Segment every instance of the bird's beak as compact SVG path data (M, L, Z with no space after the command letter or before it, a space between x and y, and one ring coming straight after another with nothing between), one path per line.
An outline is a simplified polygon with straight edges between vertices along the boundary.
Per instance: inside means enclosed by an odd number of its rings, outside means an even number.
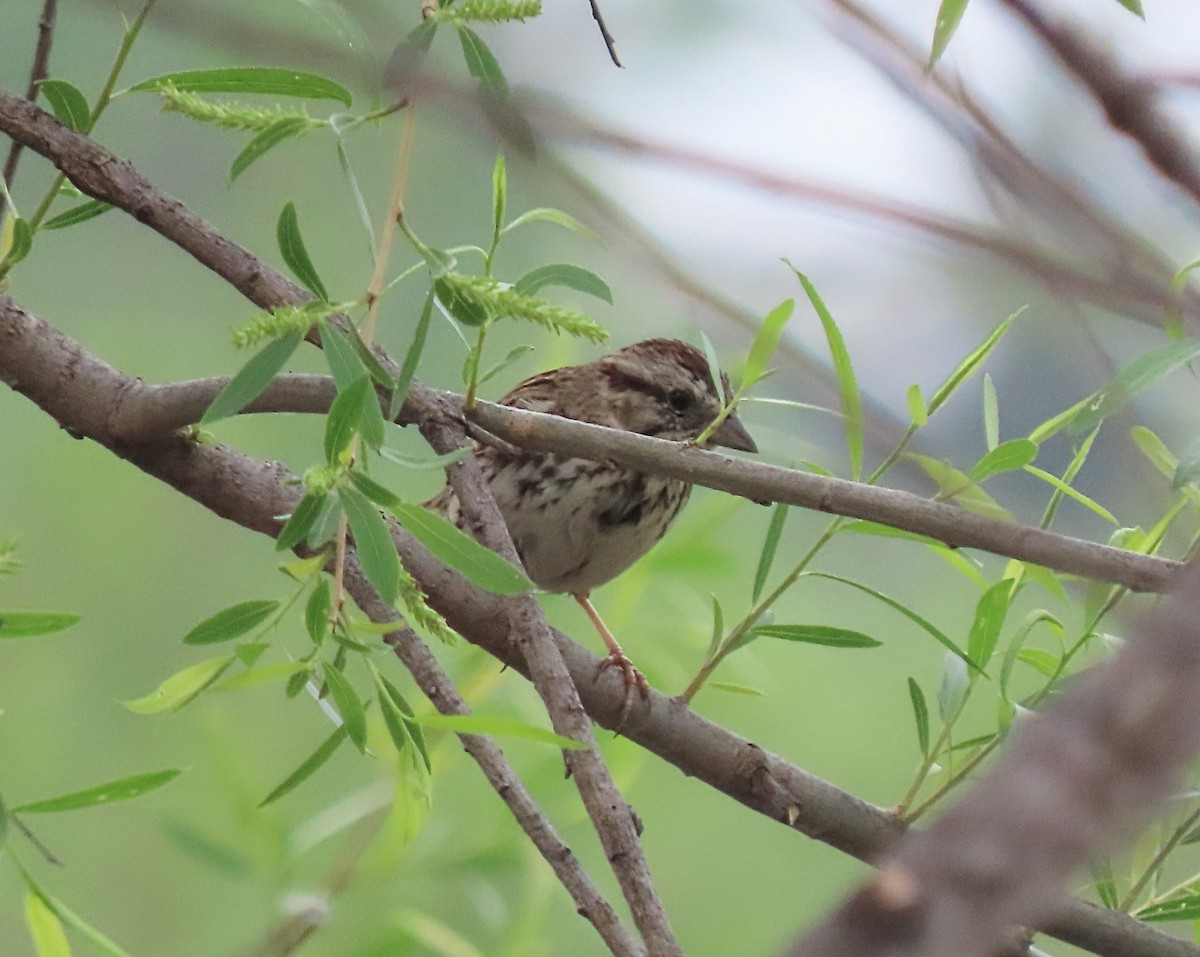
M736 414L730 414L713 433L709 440L711 444L731 449L752 453L758 452L756 443Z

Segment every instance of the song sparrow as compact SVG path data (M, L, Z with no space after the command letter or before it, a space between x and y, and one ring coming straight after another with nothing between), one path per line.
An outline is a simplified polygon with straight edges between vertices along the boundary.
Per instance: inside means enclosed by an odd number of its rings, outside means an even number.
M681 481L634 471L611 462L597 462L542 453L507 451L481 444L475 452L530 579L546 591L572 594L593 621L611 654L604 664L620 667L629 690L635 685L645 692L645 681L597 615L589 600L589 592L617 576L644 554L663 536L686 502L692 486ZM649 338L591 363L546 371L525 380L503 398L501 404L676 441L694 440L717 416L722 406L703 353L681 340ZM710 437L713 444L756 453L755 442L736 415L730 415ZM459 525L459 504L449 486L427 504Z

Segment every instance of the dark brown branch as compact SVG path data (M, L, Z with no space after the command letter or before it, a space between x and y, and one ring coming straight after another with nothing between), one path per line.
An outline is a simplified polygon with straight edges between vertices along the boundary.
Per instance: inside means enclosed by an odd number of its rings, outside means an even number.
M502 751L490 737L474 734L458 734L463 747L476 762L495 791L503 799L526 834L552 868L575 902L578 912L593 924L612 953L629 957L643 957L645 951L636 944L611 907L585 873L569 847L564 843L505 758ZM362 610L376 623L394 623L397 629L384 636L425 695L440 713L448 715L470 715L471 710L426 645L404 622L396 610L379 599L354 560L347 568L345 582L351 595Z
M1082 83L1102 108L1113 127L1134 140L1161 174L1181 187L1200 204L1200 157L1160 107L1158 88L1154 83L1126 71L1109 52L1087 38L1078 25L1053 20L1027 0L1000 0L1016 15L1052 50L1064 67Z
M300 497L293 480L280 465L257 461L229 448L194 444L177 435L141 445L110 445L88 429L104 427L105 415L95 415L94 407L110 408L136 384L90 354L54 328L19 309L10 299L0 296L0 379L31 399L74 435L96 439L133 464L229 521L274 538L281 526L277 516L289 514ZM622 734L697 779L777 822L867 862L877 860L902 832L901 824L891 813L868 804L697 715L678 701L652 691L648 707L636 707L623 727ZM399 529L393 535L404 562L454 629L518 672L527 675L527 665L511 639L507 615L500 599L477 589L440 564ZM1199 950L1122 914L1077 900L1064 900L1040 928L1049 934L1107 957L1197 957ZM624 697L623 683L611 674L597 680L598 658L560 633L553 633L587 712L602 726L613 728L620 719Z
M986 957L1007 940L1013 925L1036 925L1053 913L1071 875L1088 860L1112 852L1134 837L1181 783L1183 770L1200 750L1200 562L1193 562L1178 575L1170 601L1143 617L1130 641L1109 661L1092 669L1058 700L1019 728L1015 742L971 792L924 833L911 832L889 855L878 874L821 927L796 942L788 957L909 957Z
M609 30L597 0L589 0L592 15L599 29L612 62L619 68L624 68L615 50L615 40Z
M45 0L38 23L39 33L25 98L31 102L36 102L39 82L48 76L49 60L54 35L57 7L57 0ZM3 180L11 191L23 145L15 139L11 143L3 169ZM0 193L0 220L3 219L7 199Z

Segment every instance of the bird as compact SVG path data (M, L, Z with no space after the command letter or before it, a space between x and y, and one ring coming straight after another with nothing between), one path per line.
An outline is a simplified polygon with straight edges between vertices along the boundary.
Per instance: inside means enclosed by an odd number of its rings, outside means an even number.
M615 667L622 673L627 690L623 716L629 712L634 686L646 697L649 686L601 619L590 600L590 592L621 574L655 545L672 525L690 496L691 485L680 480L638 471L610 461L594 461L479 442L473 452L498 506L529 579L544 592L571 594L592 621L609 652L599 668ZM682 443L695 441L723 410L722 395L731 395L727 376L721 372L723 391L718 391L704 353L680 339L652 338L628 346L594 361L539 373L521 382L500 400L501 405L544 413ZM756 454L757 444L734 411L710 434L711 444ZM462 527L461 506L449 484L425 505Z

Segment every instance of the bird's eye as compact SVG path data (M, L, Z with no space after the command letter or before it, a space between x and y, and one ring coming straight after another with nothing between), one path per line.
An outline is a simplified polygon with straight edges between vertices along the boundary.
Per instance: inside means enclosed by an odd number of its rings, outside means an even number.
M671 391L668 395L668 402L673 410L677 413L681 414L687 411L691 408L693 401L692 395L688 390L682 389L677 389Z

